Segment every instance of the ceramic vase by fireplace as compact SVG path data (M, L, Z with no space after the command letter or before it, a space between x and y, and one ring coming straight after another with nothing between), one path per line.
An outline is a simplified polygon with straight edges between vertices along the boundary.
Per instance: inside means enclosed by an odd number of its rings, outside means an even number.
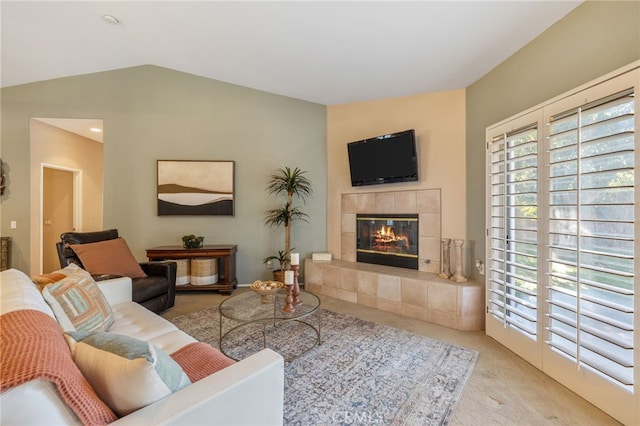
M452 241L454 241L454 245L455 263L454 272L450 279L456 282L467 282L467 278L463 274L462 248L465 240L457 239Z
M441 239L441 271L439 276L448 280L451 276L450 267L450 245L451 239Z
M452 240L443 238L441 241L441 271L439 276L443 278L452 280L456 282L467 282L467 278L463 276L463 271L462 248L465 240L457 239ZM451 241L454 241L454 263L453 274L451 271L450 260L450 249Z

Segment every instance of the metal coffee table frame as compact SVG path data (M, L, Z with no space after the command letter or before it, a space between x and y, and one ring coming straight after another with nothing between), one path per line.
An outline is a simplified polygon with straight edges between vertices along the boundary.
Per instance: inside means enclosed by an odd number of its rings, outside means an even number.
M219 339L221 352L230 357L235 359L224 350L224 340L234 331L252 324L262 324L263 348L267 348L267 326L271 324L275 327L283 323L294 321L307 326L315 332L315 337L312 344L302 352L285 360L290 361L303 355L321 343L321 326L319 318L316 325L304 320L317 312L320 306L320 300L315 294L300 290L300 298L304 304L296 306L296 311L291 313L282 312L285 302L285 292L282 290L273 295L271 303L263 303L260 296L251 291L238 293L224 300L219 307ZM225 319L233 322L240 323L223 332L224 328L223 323Z

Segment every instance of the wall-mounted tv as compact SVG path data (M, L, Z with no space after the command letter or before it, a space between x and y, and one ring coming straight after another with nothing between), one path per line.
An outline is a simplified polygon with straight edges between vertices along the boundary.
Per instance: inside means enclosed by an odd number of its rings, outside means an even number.
M352 187L356 186L415 181L418 181L418 163L414 129L378 136L363 140L352 142L347 144Z

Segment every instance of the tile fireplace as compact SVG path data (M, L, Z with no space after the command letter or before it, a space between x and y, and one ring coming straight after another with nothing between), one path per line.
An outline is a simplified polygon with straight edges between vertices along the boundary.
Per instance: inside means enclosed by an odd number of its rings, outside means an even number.
M373 213L377 216L385 215L394 216L409 214L415 214L419 216L418 237L419 241L418 256L418 272L440 273L441 241L441 206L439 189L415 190L341 194L340 260L357 263L357 214L368 215Z
M419 216L415 214L356 214L356 261L418 270L419 258L418 254L419 234Z

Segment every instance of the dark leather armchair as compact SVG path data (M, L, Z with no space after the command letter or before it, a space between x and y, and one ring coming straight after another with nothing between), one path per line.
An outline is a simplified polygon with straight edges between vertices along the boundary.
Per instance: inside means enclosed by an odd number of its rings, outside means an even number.
M137 278L132 278L132 299L155 313L160 313L174 306L175 300L175 289L177 265L175 262L168 261L164 262L144 262L139 264L147 277ZM61 267L74 263L83 268L83 264L75 253L68 245L91 243L119 238L117 228L108 230L82 233L78 232L70 232L61 234L61 241L56 244Z

